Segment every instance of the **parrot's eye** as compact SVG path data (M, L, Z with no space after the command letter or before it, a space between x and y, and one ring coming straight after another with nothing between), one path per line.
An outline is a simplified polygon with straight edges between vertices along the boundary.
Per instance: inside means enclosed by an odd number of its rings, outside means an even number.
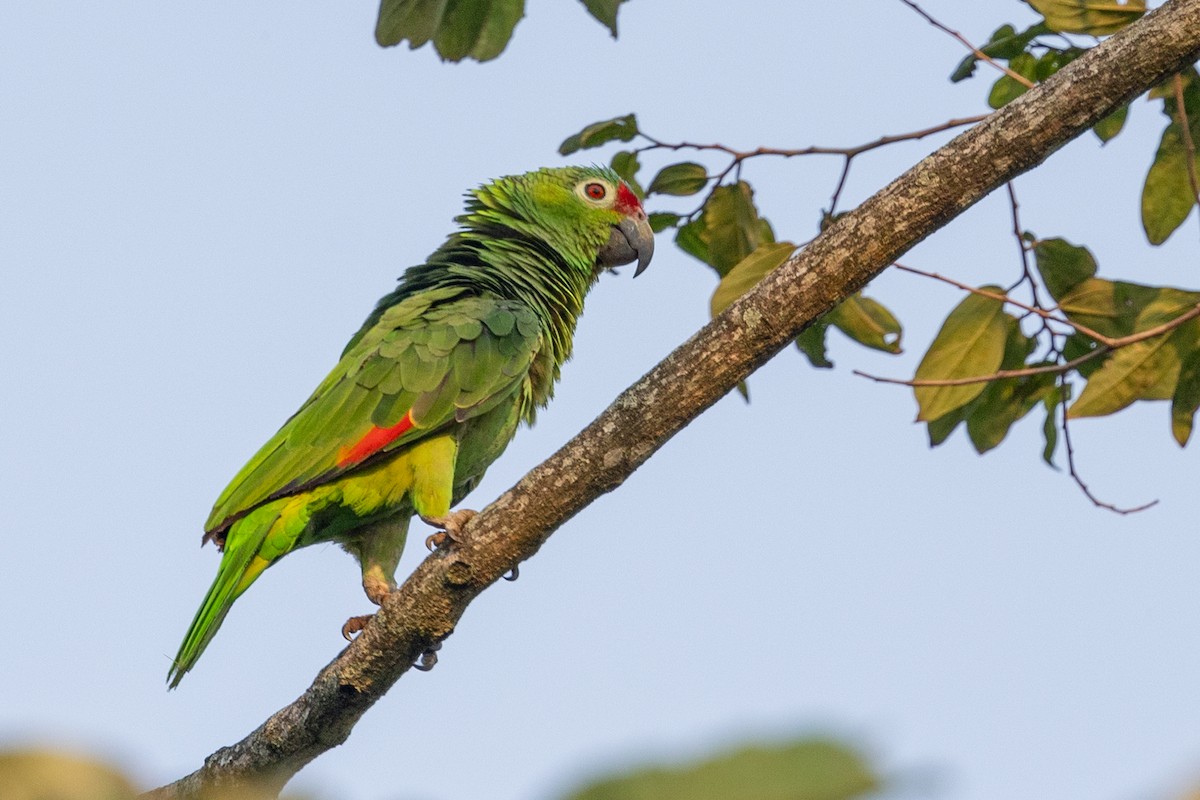
M607 193L607 188L602 184L594 182L587 184L584 188L584 192L589 199L596 200L600 200L604 199Z

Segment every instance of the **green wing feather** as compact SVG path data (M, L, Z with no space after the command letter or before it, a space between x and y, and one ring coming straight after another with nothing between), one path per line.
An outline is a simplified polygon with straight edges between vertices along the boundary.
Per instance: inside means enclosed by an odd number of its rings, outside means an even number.
M360 464L338 465L341 454L375 427L390 428L411 412L414 426L379 452L392 453L432 432L483 413L507 399L528 396L528 375L544 335L536 314L522 303L489 295L465 296L462 288L420 292L372 317L316 391L242 469L218 499L205 527L210 533L220 531L268 500L298 493L339 477Z

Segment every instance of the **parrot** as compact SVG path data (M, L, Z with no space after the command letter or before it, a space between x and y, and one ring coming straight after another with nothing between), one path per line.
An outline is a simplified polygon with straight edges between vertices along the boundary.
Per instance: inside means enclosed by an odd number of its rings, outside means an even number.
M237 599L267 568L295 549L318 543L335 542L360 561L363 591L378 606L396 588L395 573L413 515L442 530L453 542L475 511L451 509L473 489L522 424L532 425L537 411L549 402L562 367L571 354L574 333L587 293L603 272L637 261L635 276L645 270L653 255L654 235L639 198L614 170L600 166L553 167L499 178L468 192L457 230L422 264L409 267L349 341L336 365L315 391L235 476L213 505L201 544L213 542L222 554L217 573L170 666L167 681L172 690L195 665ZM370 616L350 618L343 630L348 639Z

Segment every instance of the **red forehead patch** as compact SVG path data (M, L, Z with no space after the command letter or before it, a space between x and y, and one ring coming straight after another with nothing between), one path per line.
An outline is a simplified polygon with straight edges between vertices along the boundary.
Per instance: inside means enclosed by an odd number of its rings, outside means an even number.
M614 205L615 209L622 213L629 214L641 208L641 204L636 196L623 181L617 187L617 199Z

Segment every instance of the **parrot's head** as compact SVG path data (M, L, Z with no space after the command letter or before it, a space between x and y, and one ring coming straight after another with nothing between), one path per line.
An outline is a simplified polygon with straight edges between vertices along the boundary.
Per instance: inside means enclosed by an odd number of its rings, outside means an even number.
M537 238L563 256L568 263L595 273L637 261L635 276L645 270L653 256L654 238L646 214L636 195L614 170L599 166L577 167L543 168L523 175L503 178L481 187L473 193L481 211L496 222Z

